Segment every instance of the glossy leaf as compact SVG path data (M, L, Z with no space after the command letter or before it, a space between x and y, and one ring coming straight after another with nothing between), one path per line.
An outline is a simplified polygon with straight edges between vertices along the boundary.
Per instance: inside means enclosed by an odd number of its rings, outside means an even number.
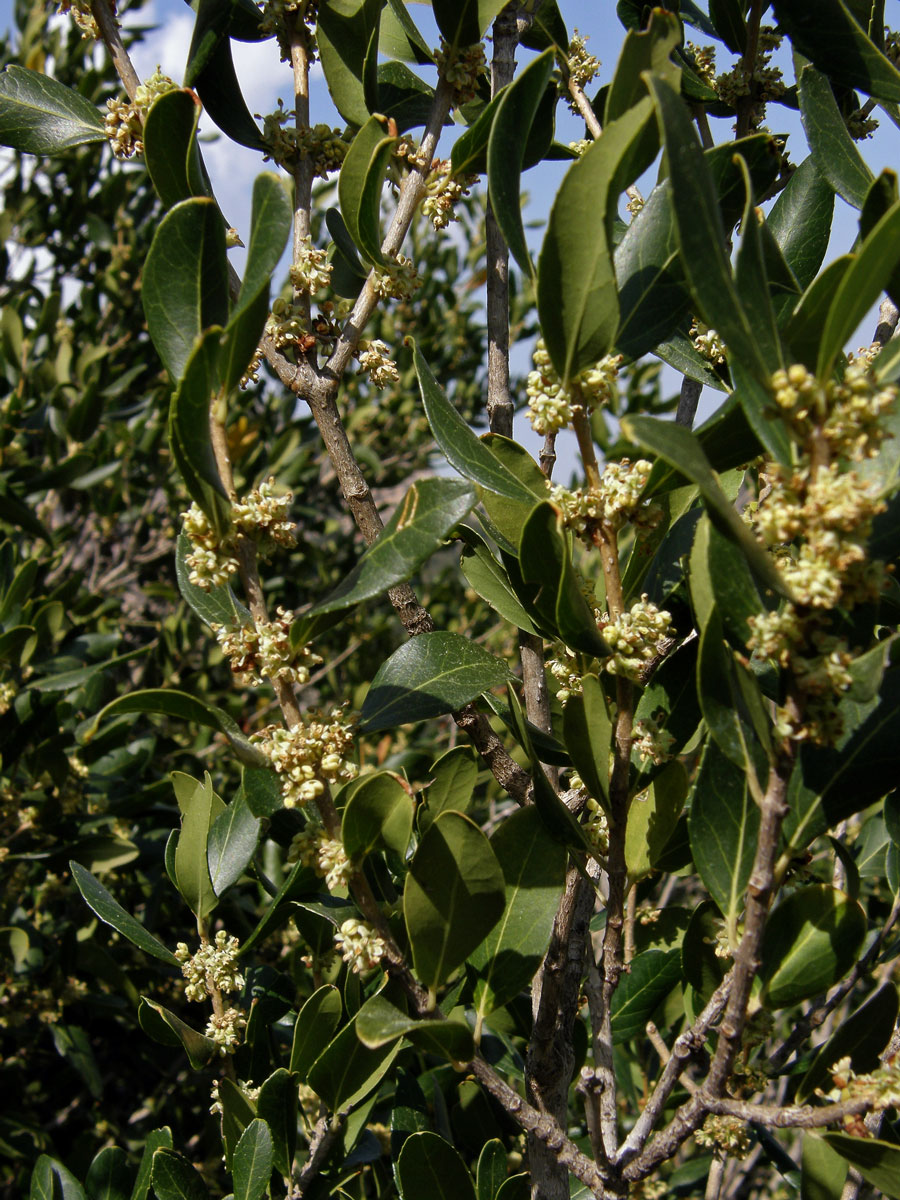
M623 976L615 993L612 1006L612 1024L613 1044L617 1045L634 1037L642 1036L648 1021L659 1004L679 981L681 977L680 950L668 950L648 949L636 955L631 964L630 972Z
M509 498L530 503L532 499L530 491L510 472L472 431L447 398L431 371L416 343L411 337L406 340L412 349L415 367L426 415L438 446L452 467L460 474L490 491Z
M504 0L433 0L434 16L441 34L448 44L448 51L454 54L458 47L468 46L478 42L501 10L505 7Z
M330 3L322 5L318 12L316 39L328 89L338 111L345 120L357 127L363 127L369 118L370 110L366 102L365 71L368 52L374 38L376 47L379 33L379 17L383 0L353 0L340 6Z
M759 788L764 788L769 754L771 750L770 723L755 677L736 657L725 641L720 615L713 609L700 636L700 648L698 660L697 689L701 710L712 737L726 756L744 773L753 772Z
M848 132L828 79L813 67L807 65L800 72L798 79L798 96L803 126L809 143L812 159L817 169L838 195L855 208L862 209L866 194L874 177Z
M687 109L680 97L666 81L650 76L648 80L656 108L667 155L672 186L672 198L682 265L692 293L707 324L717 329L734 355L760 379L767 380L769 371L756 339L755 322L744 306L738 292L725 246L725 235L715 188Z
M481 942L502 916L505 900L505 883L502 870L487 838L467 816L447 810L435 820L423 837L409 867L403 898L404 916L416 974L428 989L434 992Z
M817 274L826 254L834 211L834 189L817 163L815 156L811 154L801 162L776 200L768 216L768 224L789 266L802 287L807 288Z
M466 812L471 804L478 773L478 764L468 746L456 746L447 751L436 760L428 773L431 781L426 787L424 804L417 811L417 821L420 831L424 833L440 813L447 810Z
M686 643L663 661L655 672L639 698L635 712L635 722L651 720L671 736L670 754L678 754L693 736L701 719L696 683L697 641ZM641 768L641 786L644 780L657 772L659 768L645 763Z
M464 1063L472 1059L475 1049L472 1033L467 1024L454 1020L412 1018L393 1005L380 993L368 999L355 1018L357 1035L364 1045L374 1050L404 1037L425 1052L445 1058L453 1062Z
M685 981L689 985L704 1004L720 984L725 973L726 961L716 955L716 950L721 929L721 922L716 904L711 900L704 900L696 907L690 918L684 934L681 949L682 972Z
M681 266L669 184L665 181L653 189L644 205L629 226L614 252L614 267L619 290L620 321L615 340L616 351L635 358L655 348L659 342L671 334L689 309L690 299L685 287L684 274Z
M146 1034L158 1043L169 1046L181 1046L187 1054L191 1067L195 1070L201 1070L216 1056L218 1049L217 1044L188 1025L176 1015L157 1002L145 997L141 997L138 1013L139 1024Z
M270 1075L262 1085L256 1102L258 1115L267 1125L271 1135L274 1166L279 1174L287 1178L291 1176L297 1137L297 1086L290 1073L283 1068L279 1068Z
M831 1067L845 1057L849 1057L854 1071L858 1074L868 1073L881 1065L880 1056L891 1038L900 1008L900 1000L895 984L887 982L880 987L853 1013L842 1021L828 1040L818 1049L811 1065L801 1081L796 1094L797 1103L804 1103L819 1088L826 1090L831 1086Z
M381 249L380 214L382 189L386 170L391 158L397 139L386 132L383 118L373 116L368 119L354 139L341 167L338 184L341 213L353 243L370 263L382 264L386 261Z
M205 0L199 6L197 23L189 54L184 83L196 90L211 120L230 138L239 144L255 150L265 149L262 137L246 105L235 70L229 36L218 37L210 53L198 56L198 33L202 39L201 17L205 9L225 7L226 17L230 19L232 5L222 4L221 0Z
M523 225L520 196L520 181L526 153L529 134L554 66L554 50L548 49L520 72L506 90L498 105L491 127L487 155L488 188L491 205L499 227L516 262L526 274L534 274Z
M230 526L230 504L221 479L212 448L210 426L210 407L213 396L219 390L220 372L219 363L221 329L213 327L200 335L186 364L171 401L169 415L169 436L172 453L190 496L206 515L219 536L224 538Z
M619 324L619 306L611 254L612 238L611 225L619 195L648 165L657 150L652 128L652 102L646 97L625 115L605 127L602 134L568 170L554 200L538 263L537 303L542 332L552 363L564 385L581 371L600 360L612 347Z
M404 1143L395 1168L403 1200L420 1200L426 1196L431 1200L475 1200L475 1189L470 1175L461 1156L448 1142L434 1133L426 1131L411 1134Z
M360 729L371 732L410 722L423 720L457 710L487 690L505 684L509 674L506 664L463 635L446 632L433 632L419 635L401 646L378 670L363 704L360 722Z
M153 1189L158 1200L204 1200L209 1194L200 1176L188 1160L182 1155L170 1149L160 1148L154 1154L152 1162L151 1175Z
M207 857L209 874L215 896L220 896L239 879L252 861L259 841L261 822L252 812L244 796L240 793L214 821L210 829L207 847Z
M502 496L482 488L480 498L487 517L485 527L502 551L513 556L517 555L521 531L528 517L538 502L549 497L550 488L547 479L528 451L516 442L498 435L488 434L479 440L489 449L491 454L522 486L523 490L517 498Z
M412 833L414 803L409 791L397 777L386 771L365 775L354 789L343 812L341 828L341 839L346 853L352 861L359 862L374 849L386 849L404 857Z
M210 196L210 191L203 167L196 136L201 107L195 94L189 89L178 89L163 94L155 100L144 122L144 157L148 172L163 205L167 210L182 201L198 196Z
M802 0L774 0L774 12L779 25L791 40L795 49L812 61L821 72L849 88L857 88L880 100L900 102L900 73L894 65L863 31L843 0L820 0L812 7Z
M853 262L853 256L848 254L839 257L828 264L813 281L797 302L784 329L785 340L790 346L793 358L815 372L825 320L840 284Z
M531 806L515 812L500 824L489 842L502 871L505 883L505 907L501 918L478 948L468 958L478 975L474 996L474 1007L479 1017L505 1005L528 986L545 954L565 879L567 856L563 846L551 840L536 808Z
M300 1010L295 1025L290 1061L290 1072L304 1082L310 1068L323 1047L330 1042L339 1023L342 1012L342 1002L338 989L329 983L315 990Z
M291 229L292 213L290 199L278 176L268 171L257 176L253 186L250 235L244 272L238 297L223 333L220 370L222 387L227 393L237 386L258 345L269 310L269 292L271 276L281 258Z
M233 1154L232 1167L234 1190L234 1200L260 1200L267 1188L274 1163L274 1149L272 1136L265 1121L257 1118L243 1132Z
M644 416L623 418L622 426L626 435L643 447L653 452L673 466L698 487L703 498L710 517L717 529L739 546L752 570L765 585L782 594L786 594L786 588L768 552L754 537L722 490L696 436L683 427Z
M629 880L638 880L650 874L657 860L665 849L674 831L682 811L687 793L687 777L681 762L673 761L667 765L646 791L634 797L629 807L625 841L625 857Z
M755 208L751 177L746 163L739 154L736 159L744 181L746 199L741 221L740 238L734 270L734 280L742 305L754 313L753 326L759 349L769 375L784 365L783 353L771 298L762 229L765 219ZM759 425L754 425L755 432L760 435Z
M106 888L87 870L74 860L68 864L71 874L86 903L99 918L147 953L164 962L180 968L180 964L171 951L138 921L121 907Z
M459 533L464 546L459 566L469 585L502 617L518 628L530 633L537 632L531 617L515 595L506 572L482 538L466 526Z
M187 693L171 689L147 689L125 694L112 701L102 709L84 735L84 741L90 741L103 721L127 713L155 713L172 717L178 720L195 723L220 732L226 736L242 762L253 767L269 767L268 758L242 734L236 723L226 712Z
M753 865L760 824L760 813L747 785L746 774L723 754L713 740L707 743L692 796L689 821L692 856L698 872L725 919L730 945L736 946L739 919L744 907L744 898Z
M841 1200L848 1169L847 1162L838 1154L819 1136L807 1130L803 1135L801 1169L801 1200Z
M608 810L609 758L612 744L613 728L604 693L596 674L582 677L582 690L573 692L564 706L563 734L566 747L580 776L591 795Z
M175 853L176 884L181 895L198 919L204 919L216 906L217 896L212 884L208 862L207 844L212 826L219 816L227 811L221 800L214 792L209 774L206 773L203 784L196 786L182 815L182 825Z
M387 57L422 64L433 62L431 50L414 23L403 0L388 0L387 6L382 10L379 32L379 51Z
M819 348L816 375L823 380L828 378L843 347L874 303L878 300L900 259L900 201L883 216L865 239L840 281L827 314Z
M892 1143L873 1138L862 1138L843 1133L826 1133L823 1140L857 1170L866 1182L893 1200L900 1200L900 1147Z
M507 1152L501 1140L494 1138L485 1142L478 1157L476 1172L476 1186L477 1200L494 1200L499 1189L507 1177Z
M358 1037L354 1020L322 1051L308 1072L308 1083L332 1111L348 1110L361 1101L375 1089L387 1073L400 1050L402 1042L386 1045L373 1050L365 1047Z
M43 1153L38 1157L33 1169L30 1182L29 1200L86 1200L84 1190L81 1185L63 1164Z
M146 1137L137 1176L130 1200L146 1200L151 1186L151 1173L153 1156L158 1148L172 1148L172 1137L170 1127L165 1126L149 1132Z
M160 356L173 381L181 380L201 333L210 327L225 324L227 317L227 279L224 224L215 202L208 198L200 197L183 201L172 208L157 228L143 270L142 297L149 333Z
M88 1200L130 1200L133 1183L133 1173L125 1151L116 1146L107 1146L96 1155L91 1163L85 1178L85 1190Z
M809 997L825 991L841 978L854 963L866 935L866 917L859 904L827 884L818 884L799 889L790 895L774 909L767 923L763 942L760 978L763 984L761 999L764 1006L771 1009L790 1007Z
M462 480L441 477L416 481L410 488L376 541L370 546L351 573L332 593L312 609L313 614L336 611L387 592L389 588L409 579L428 558L441 546L455 527L477 502L474 489Z
M83 144L106 140L104 119L99 110L78 92L41 72L10 64L0 75L0 144L31 154L50 155Z
M743 54L746 46L747 30L739 0L710 0L709 5L710 16L718 34L733 54Z

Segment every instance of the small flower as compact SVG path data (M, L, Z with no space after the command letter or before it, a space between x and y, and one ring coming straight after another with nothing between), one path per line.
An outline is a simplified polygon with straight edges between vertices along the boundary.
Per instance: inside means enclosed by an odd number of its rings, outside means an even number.
M302 687L309 681L311 667L321 663L322 659L312 651L309 645L292 648L290 635L293 619L283 608L278 607L275 621L230 627L214 624L211 627L239 682L248 685L259 685L265 680L285 680Z
M386 946L384 941L370 924L356 919L350 919L343 922L334 938L335 945L344 960L355 973L364 973L379 965L386 952Z
M243 988L245 979L238 969L239 940L220 929L217 933L213 943L204 942L192 957L186 943L177 943L175 957L181 962L183 975L186 980L185 995L189 1001L202 1002L214 991L227 994L239 991Z
M313 246L311 236L307 235L300 239L294 255L294 261L289 271L290 280L294 289L312 296L330 286L332 267L327 261L327 252Z
M454 106L460 107L476 97L479 80L488 73L483 43L479 42L468 46L457 46L452 54L446 41L442 38L440 48L434 51L434 60L440 75L452 86Z
M695 1132L694 1137L698 1145L712 1149L717 1156L727 1156L742 1159L746 1157L752 1147L753 1143L746 1124L738 1118L725 1115L708 1114L702 1128Z
M334 890L347 887L353 872L353 866L344 849L343 844L339 839L331 838L319 826L309 826L293 837L287 856L288 863L299 862L311 869L324 879L329 890Z
M391 298L400 299L409 299L421 285L421 281L411 260L402 254L398 254L386 266L376 265L373 270L373 288L376 296L383 299Z
M708 327L694 317L690 328L689 335L695 348L699 354L715 365L724 364L727 360L727 348L724 342L716 330Z
M650 760L655 765L659 765L668 760L671 756L669 751L675 740L672 734L660 726L651 718L645 718L635 723L633 731L633 747L643 762Z
M352 727L343 722L344 709L334 708L327 716L310 710L301 722L289 729L273 725L253 738L267 755L281 779L285 807L301 807L323 795L326 786L354 779L359 769L345 757L353 746Z
M668 637L672 619L667 611L659 609L645 594L634 604L629 612L622 613L615 621L611 621L605 614L599 630L612 651L612 657L603 661L604 668L611 674L619 675L639 682L641 672L659 653L661 643Z
M219 1015L213 1015L208 1021L205 1033L208 1038L215 1042L219 1049L219 1053L223 1055L234 1053L241 1041L241 1034L247 1023L246 1016L241 1010L234 1008L228 1008Z
M368 376L374 387L383 388L399 383L400 379L399 371L395 363L389 358L389 349L386 343L379 339L360 341L358 357L360 367Z

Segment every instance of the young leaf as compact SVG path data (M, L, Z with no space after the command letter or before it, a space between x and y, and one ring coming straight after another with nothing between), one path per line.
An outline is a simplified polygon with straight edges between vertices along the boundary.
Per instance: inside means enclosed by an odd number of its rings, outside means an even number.
M315 991L300 1009L295 1025L290 1060L290 1073L299 1077L301 1082L305 1082L309 1069L320 1052L323 1045L327 1045L333 1036L342 1015L342 1004L339 989L327 983Z
M180 202L166 214L156 231L143 270L142 299L150 336L172 380L176 382L182 378L200 335L211 326L223 326L227 320L228 285L225 252L225 230L221 215L214 201L204 196Z
M31 154L51 155L78 145L106 140L104 120L99 110L78 92L41 72L10 64L0 75L0 144Z
M385 174L397 141L396 137L386 134L384 120L379 116L372 116L367 120L354 139L341 167L338 183L338 190L341 212L348 231L355 245L369 262L379 264L386 262L381 249L380 217L381 197Z
M200 1176L188 1160L181 1154L166 1148L159 1148L154 1154L152 1162L151 1175L152 1184L157 1200L206 1200L209 1194Z
M102 921L111 926L141 949L164 962L180 968L180 964L171 951L139 922L119 905L110 893L89 871L74 860L68 864L71 874L86 903Z
M353 792L343 812L341 828L341 839L348 857L355 862L361 862L366 855L376 848L392 850L402 858L405 854L412 833L414 804L408 789L391 772L383 771L364 776Z
M760 813L747 785L745 773L725 756L711 739L706 746L692 797L689 821L692 857L701 877L725 919L731 945L736 945L738 922L744 906L744 897L753 864L760 822Z
M195 1030L163 1006L147 997L141 997L138 1013L138 1021L145 1033L160 1044L171 1046L181 1046L187 1054L191 1067L195 1070L202 1070L217 1054L218 1048L215 1042Z
M556 911L565 880L567 855L563 846L551 840L536 808L531 806L515 812L498 826L490 842L505 879L505 907L501 919L468 959L478 975L474 996L475 1013L481 1017L506 1004L527 987L546 951Z
M267 1188L274 1163L274 1147L271 1133L265 1121L257 1118L248 1125L242 1134L233 1153L232 1166L234 1189L234 1200L260 1200Z
M514 258L524 273L534 276L534 269L526 242L521 212L520 183L530 131L554 67L554 50L548 49L525 68L508 87L498 105L490 130L487 155L488 184L490 200L496 220Z
M873 1070L880 1065L880 1055L891 1038L900 1008L900 1000L895 984L886 981L850 1016L843 1021L829 1039L818 1050L812 1063L798 1087L796 1097L798 1103L803 1103L815 1093L816 1089L829 1086L831 1067L845 1057L849 1057L854 1071L859 1075Z
M455 527L467 514L476 502L475 490L461 479L433 478L414 482L382 532L344 581L328 596L312 608L313 614L336 611L385 593L392 587L409 579L442 544Z
M406 341L412 348L415 368L428 421L438 446L452 467L460 474L490 491L512 499L532 503L532 494L496 457L472 431L449 401L437 382L414 339L410 337Z
M489 689L506 684L509 674L506 664L462 635L448 632L433 632L419 635L402 645L379 669L364 700L360 721L360 729L371 732L410 722L423 720L459 709Z
M422 839L410 865L404 890L404 914L416 974L429 990L435 991L480 943L495 925L504 910L505 886L503 872L487 839L477 826L462 814L447 810L436 819Z
M809 997L825 991L840 979L854 963L866 935L866 916L859 904L829 885L818 884L801 888L790 895L774 909L767 923L764 937L760 975L763 987L760 999L764 1007L775 1009L790 1007Z
M199 920L204 918L216 907L217 897L210 876L207 845L212 826L221 813L226 811L223 803L213 790L211 778L206 773L203 785L195 789L183 814L181 830L175 852L175 869L178 891Z
M209 831L207 847L207 859L209 874L215 896L220 896L240 878L253 859L259 840L261 822L252 812L243 794L239 793L229 806L215 819Z
M360 1009L356 1019L357 1036L367 1047L375 1049L405 1037L424 1051L458 1063L468 1062L473 1056L475 1047L471 1030L466 1024L455 1020L411 1018L392 1004L380 993L369 999Z
M396 1164L397 1177L404 1200L420 1200L425 1197L435 1200L475 1200L475 1191L471 1177L462 1158L450 1144L436 1134L427 1131L411 1134L404 1143Z

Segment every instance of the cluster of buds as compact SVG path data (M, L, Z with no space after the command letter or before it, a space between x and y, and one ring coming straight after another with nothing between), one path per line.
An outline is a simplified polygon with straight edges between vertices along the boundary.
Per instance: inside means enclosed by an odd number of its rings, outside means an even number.
M487 66L483 43L479 42L469 46L460 46L451 54L446 42L442 37L440 48L434 51L434 60L440 76L452 87L454 107L459 107L473 100L477 94L479 80L487 75Z
M295 291L305 293L312 296L330 286L332 267L327 261L327 252L313 246L311 236L307 235L299 239L299 243L295 248L294 261L289 271L290 281Z
M871 358L865 354L849 363L842 380L821 382L800 363L772 375L772 387L776 404L791 425L796 438L802 444L808 442L813 432L827 442L832 455L857 461L876 455L885 434L880 422L883 416L892 410L899 392L895 385L880 386L869 371Z
M575 656L566 647L560 647L558 655L548 660L546 666L559 687L555 698L564 706L571 696L582 694L582 677L577 668L578 664ZM572 787L579 786L573 782Z
M379 339L363 340L359 343L358 358L360 367L367 375L371 383L378 388L385 388L399 383L400 379L399 371L396 364L389 356L389 348L385 342Z
M536 433L543 435L553 434L569 425L576 413L588 415L612 397L618 372L623 360L621 355L606 356L596 364L582 372L571 381L568 389L564 388L552 364L543 339L539 339L533 353L534 368L527 377L526 391L529 400L528 417Z
M648 481L652 466L649 461L641 460L632 463L627 458L617 462L606 463L599 487L571 492L561 487L552 487L549 499L561 509L566 526L590 544L595 530L602 525L615 532L628 522L643 526L652 525L661 515L658 506L641 502L641 495Z
M598 856L604 857L608 854L609 846L609 827L607 817L596 798L590 797L585 806L585 815L582 828Z
M443 229L456 219L455 206L469 192L467 182L452 176L450 160L435 159L432 163L425 185L425 197L422 204L422 213L430 219L435 230Z
M60 0L58 9L61 14L69 14L81 32L82 38L100 40L101 36L100 30L92 13L89 0Z
M692 62L695 73L709 88L714 89L716 74L715 66L716 62L716 51L714 46L709 45L701 46L689 41L685 45L685 56Z
M286 861L293 863L299 862L324 879L327 887L331 891L348 887L353 871L353 866L340 839L330 837L320 826L310 825L292 838Z
M262 365L264 355L261 347L257 346L249 363L239 381L239 387L244 390L252 384L259 382L259 371Z
M8 712L17 693L17 690L14 684L10 682L5 682L0 685L0 716L4 715Z
M309 681L311 667L321 664L322 659L312 651L308 645L291 647L292 616L279 606L275 621L258 621L254 624L230 627L212 623L211 628L238 681L245 685L259 685L265 680L286 680L301 687Z
M224 539L220 538L201 509L195 503L182 515L183 529L193 548L186 558L191 583L206 590L227 584L239 565L236 553L236 538L245 537L256 541L259 556L263 559L270 557L277 547L292 548L296 545L294 526L287 516L294 497L289 492L279 496L274 495L275 480L271 478L251 491L243 500L233 502L231 512L231 530Z
M571 141L568 144L569 148L580 158L593 143L593 139L587 138Z
M297 117L294 110L284 110L283 101L279 99L277 110L262 117L255 115L263 121L262 139L265 147L264 160L270 159L287 170L292 172L303 158L311 161L314 175L323 178L339 169L346 155L348 147L339 130L322 123L313 126L288 124Z
M375 265L373 275L373 289L376 296L382 299L393 298L403 300L409 299L422 284L411 259L399 253L386 266Z
M395 158L405 163L410 167L417 167L422 170L430 167L428 156L413 140L403 137L396 146L393 153Z
M568 79L582 91L588 87L599 72L601 65L600 60L588 52L586 46L587 38L581 35L576 27L570 41L567 53L566 60ZM571 96L568 101L571 110L578 116L580 111ZM560 87L567 86L561 82Z
M371 925L356 918L344 921L334 936L335 945L345 963L356 973L365 973L379 965L387 950L386 944Z
M177 88L175 82L158 69L137 88L133 102L114 98L107 101L107 112L104 123L105 134L116 157L126 159L143 153L143 124L149 111L156 99Z
M344 710L339 706L326 715L311 710L302 721L290 729L273 725L254 737L268 757L280 777L285 808L301 807L323 795L327 786L341 783L354 779L359 769L346 757L353 745L353 727L343 722Z
M895 1057L888 1059L886 1064L869 1073L858 1074L852 1069L850 1056L839 1060L831 1070L833 1089L826 1097L831 1100L844 1103L860 1099L868 1101L875 1112L900 1106L900 1064ZM864 1136L870 1136L867 1130Z
M741 1159L745 1158L752 1148L753 1140L748 1131L746 1123L735 1117L726 1115L709 1114L701 1128L695 1132L694 1137L699 1146L713 1150L717 1158L726 1156Z
M627 678L636 682L640 681L642 671L659 655L662 643L668 638L672 619L668 612L660 609L644 594L639 601L612 622L605 613L600 624L600 632L612 651L612 656L604 661L604 667L609 673Z
M242 1033L247 1023L246 1017L242 1010L234 1008L227 1008L220 1014L211 1016L205 1030L205 1035L217 1045L220 1055L233 1054L240 1043Z
M245 981L238 968L239 940L220 929L216 934L214 942L203 943L195 954L191 955L186 943L178 943L174 954L182 965L182 972L186 981L185 994L188 1001L201 1002L214 992L228 994L240 991Z
M310 338L310 333L300 306L296 306L281 296L274 300L271 312L267 320L264 333L279 349L289 346L308 348L307 343L311 346L314 340Z
M707 326L696 318L694 318L690 327L689 336L696 351L714 365L720 365L725 363L727 359L727 347L717 331Z
M755 62L749 66L742 60L731 70L716 77L712 84L720 100L731 107L735 107L739 101L747 97L752 97L752 105L749 116L751 128L758 128L764 118L766 102L780 100L784 95L786 88L780 68L771 64L771 57L781 44L782 35L770 26L762 26L759 32L758 51Z
M264 0L262 7L262 18L260 29L263 34L276 37L280 48L282 61L290 62L291 55L290 50L292 33L291 26L298 16L310 27L307 33L307 49L310 62L314 60L315 42L314 33L317 11L317 0Z
M633 748L638 754L642 762L650 761L655 765L660 765L671 757L670 750L675 739L672 734L663 728L652 718L643 718L635 723L633 730Z

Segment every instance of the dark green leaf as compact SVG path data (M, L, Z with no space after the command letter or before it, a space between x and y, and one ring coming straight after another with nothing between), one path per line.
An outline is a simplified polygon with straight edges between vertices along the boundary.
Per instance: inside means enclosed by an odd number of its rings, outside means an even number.
M495 1200L497 1192L507 1177L507 1153L502 1142L496 1138L485 1141L478 1158L476 1173L476 1186L477 1200Z
M172 1139L171 1130L165 1126L161 1128L150 1131L146 1138L137 1177L130 1200L146 1200L151 1184L151 1178L152 1160L156 1150L162 1147L172 1149Z
M328 88L336 107L343 118L356 127L364 127L369 117L370 110L366 103L364 80L367 54L374 37L377 43L382 0L351 0L340 5L328 3L321 6L318 12L316 39Z
M144 123L144 156L148 172L163 205L167 209L182 201L197 196L210 196L210 191L201 160L196 134L201 109L196 96L190 89L178 89L163 94L152 105Z
M784 190L780 193L768 216L768 224L790 268L803 288L808 287L815 277L824 259L830 235L834 209L834 189L820 169L814 156L810 154L796 169Z
M859 904L829 885L819 884L799 889L790 895L774 909L767 923L763 943L760 977L763 983L761 999L764 1006L771 1009L790 1007L809 997L825 991L840 979L855 962L866 934L866 916Z
M352 1020L322 1052L309 1069L308 1084L333 1111L347 1110L357 1104L376 1088L387 1073L400 1050L401 1042L386 1045L374 1050L365 1047L358 1037L354 1020Z
M746 47L747 31L740 0L709 0L710 17L718 34L732 53L738 55L743 54Z
M858 1074L869 1072L880 1066L880 1055L890 1040L900 1008L900 998L894 984L889 982L879 987L853 1014L843 1020L833 1034L818 1050L812 1064L801 1081L796 1094L797 1103L803 1103L815 1093L817 1088L830 1088L831 1068L842 1058L849 1057L854 1071Z
M746 774L724 755L713 740L707 743L692 796L689 820L692 856L698 872L724 917L730 945L737 946L738 922L744 907L744 897L754 860L760 822L760 813L747 785Z
M503 873L488 840L477 826L462 814L447 810L435 820L422 839L410 865L404 890L404 914L415 970L421 980L433 993L481 942L502 916L505 900L505 885Z
M169 1046L183 1046L193 1070L201 1070L217 1055L218 1048L215 1042L195 1030L184 1022L176 1015L157 1002L145 997L141 997L138 1013L138 1020L141 1027L148 1036L158 1043Z
M499 13L505 6L504 0L433 0L434 16L441 34L448 44L448 50L452 57L458 48L477 43Z
M215 895L220 896L239 879L251 862L255 854L259 839L261 822L252 812L243 794L239 794L225 810L215 820L209 832L207 854L209 874Z
M815 371L825 321L841 281L848 271L854 260L852 255L846 254L834 260L816 277L797 302L784 330L785 340L790 346L794 360L804 364L811 370Z
M623 976L614 996L612 1007L612 1024L613 1042L617 1045L634 1037L643 1036L646 1025L658 1005L681 978L681 957L679 949L667 950L648 949L636 955L631 964L630 972Z
M152 1162L151 1175L152 1184L157 1200L206 1200L209 1194L199 1174L185 1157L170 1149L160 1148L154 1154Z
M64 1165L44 1153L38 1157L31 1175L29 1200L85 1200L85 1194L80 1184Z
M715 903L709 899L700 903L691 915L681 946L682 972L684 979L694 990L702 1003L706 1002L721 982L725 972L726 961L717 955L718 940L722 930L722 923Z
M357 565L337 589L312 609L313 614L336 611L385 593L390 588L409 579L442 544L454 528L467 514L477 501L472 486L458 479L434 478L417 481L411 486L377 540L369 547Z
M357 134L342 164L338 184L341 213L349 234L354 244L369 262L382 264L386 261L381 250L380 213L383 182L397 139L386 132L384 120L377 115L369 118Z
M342 1012L342 1003L338 988L328 984L317 989L301 1008L295 1024L290 1061L290 1074L298 1076L301 1082L305 1082L309 1070L324 1045L329 1043L338 1025Z
M130 1200L134 1179L125 1151L118 1147L107 1146L96 1155L91 1163L85 1178L85 1190L88 1200Z
M400 62L386 62L377 67L377 109L394 122L399 133L428 123L434 102L434 90Z
M396 776L385 770L364 776L354 790L343 812L341 828L341 839L348 857L355 862L359 862L374 849L388 849L403 857L406 852L412 832L414 812L414 803L409 791Z
M771 298L761 230L761 219L754 204L753 190L749 170L743 158L739 154L736 159L744 181L746 200L741 223L741 237L736 258L734 280L742 304L754 313L753 327L768 376L784 364L783 354Z
M199 197L177 203L163 219L156 231L143 270L142 297L149 333L160 356L173 381L177 382L184 374L198 338L209 327L226 324L227 316L227 277L224 224L215 202L209 198Z
M422 1200L426 1196L432 1200L475 1200L475 1190L471 1178L463 1160L454 1148L436 1134L426 1131L411 1134L404 1143L395 1167L403 1200Z
M420 634L401 646L381 667L373 680L361 710L360 729L371 732L455 711L489 689L504 685L509 675L507 664L462 635L446 632Z
M0 143L31 154L50 155L78 145L105 140L104 120L98 109L79 93L45 74L12 64L0 74Z
M520 196L520 180L525 158L529 134L554 66L554 50L548 49L518 74L501 99L492 122L488 145L487 162L489 195L495 217L514 259L526 274L534 274L523 227Z
M848 1170L847 1163L820 1136L808 1131L803 1134L801 1190L802 1200L841 1200Z
M427 418L436 442L452 467L460 474L494 493L513 499L530 503L532 499L531 492L510 472L472 431L447 398L424 359L418 346L411 337L406 340L412 347L415 367Z
M893 1200L900 1200L900 1146L873 1138L862 1138L843 1133L829 1133L824 1135L824 1141L854 1167L868 1183Z
M900 102L900 74L894 65L870 39L854 19L843 0L820 0L812 7L803 0L774 0L774 12L779 25L789 37L794 47L826 75L849 88L857 88L881 100Z
M471 804L479 767L468 746L456 746L447 751L435 761L428 773L431 781L426 787L425 802L418 810L417 819L419 829L423 833L440 813L447 810L466 812Z
M690 303L678 254L678 244L672 210L670 185L665 181L652 191L615 250L614 265L619 291L620 322L615 341L617 352L636 357L653 349L663 339L670 335L688 310Z
M470 585L498 614L513 625L530 633L537 632L531 618L514 593L507 574L482 538L470 528L464 526L460 531L460 537L464 544L460 565L463 574Z
M847 203L861 210L874 175L864 161L850 135L838 108L830 83L824 75L807 65L800 72L798 80L798 95L803 126L809 143L813 163L824 178Z
M502 917L468 960L479 976L475 987L474 1008L481 1017L506 1004L528 986L546 951L556 911L565 881L567 855L564 847L550 838L536 808L531 806L515 812L498 827L489 841L505 879L505 906Z
M585 675L582 680L582 691L571 694L564 708L564 741L573 763L590 794L608 811L609 760L613 729L602 687L596 675Z
M669 80L673 87L678 88L681 71L671 60L672 53L681 42L682 32L674 15L658 9L650 12L648 22L644 31L628 30L610 84L605 91L602 126L624 116L648 94L643 73L648 72Z
M296 1084L289 1072L283 1068L279 1068L264 1081L257 1099L257 1114L267 1125L271 1136L274 1166L279 1174L287 1178L291 1176L296 1145L297 1131L297 1112L298 1096Z
M680 817L687 793L687 778L683 765L676 760L667 764L645 791L634 797L628 811L625 845L625 857L629 880L638 880L649 875L668 844Z
M265 1120L254 1119L242 1134L233 1155L232 1166L234 1189L234 1200L260 1200L268 1185L274 1162L274 1149L272 1137Z
M69 867L73 878L85 901L100 919L111 926L141 949L164 962L180 967L179 962L168 948L119 905L105 887L87 870L77 862L70 860Z
M414 23L403 0L388 0L387 6L382 10L379 32L379 49L382 54L389 58L422 64L433 62L432 52Z
M172 452L189 494L207 516L219 536L224 538L230 526L230 506L212 450L210 427L210 403L219 386L220 328L214 327L200 335L172 397L169 415L169 435Z
M472 1032L466 1024L453 1020L411 1018L379 994L369 999L360 1009L356 1019L356 1030L359 1038L368 1048L375 1049L404 1037L427 1053L434 1054L454 1062L465 1063L471 1059L475 1050Z

